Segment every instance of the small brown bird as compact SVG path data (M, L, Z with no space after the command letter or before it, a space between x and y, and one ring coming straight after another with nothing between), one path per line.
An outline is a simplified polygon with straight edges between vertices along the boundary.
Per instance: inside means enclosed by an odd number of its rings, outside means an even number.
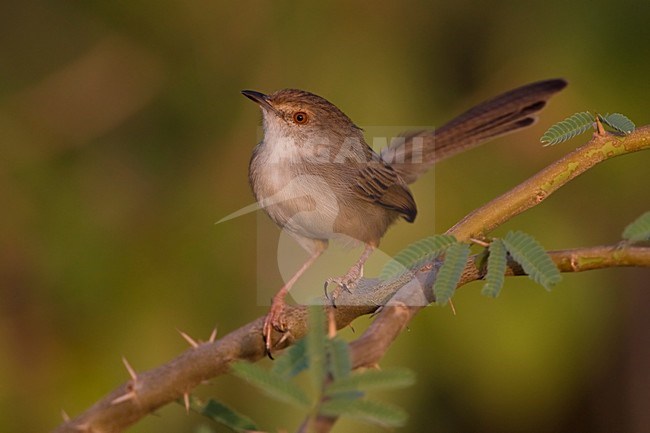
M564 79L551 79L530 84L510 91L474 107L434 131L408 132L394 141L378 155L366 144L361 130L338 108L320 96L302 90L284 89L269 95L247 89L241 92L262 108L264 139L255 147L249 167L249 180L257 200L274 222L293 236L310 254L309 258L275 295L263 328L266 349L270 354L272 328L285 333L286 325L283 314L286 294L303 273L309 268L326 248L330 239L341 239L366 244L362 255L343 277L327 279L326 284L337 283L337 289L351 289L362 275L364 264L390 225L400 217L412 223L417 215L416 205L408 186L438 161L483 143L490 139L530 126L536 121L536 114L545 106L548 99L567 85Z

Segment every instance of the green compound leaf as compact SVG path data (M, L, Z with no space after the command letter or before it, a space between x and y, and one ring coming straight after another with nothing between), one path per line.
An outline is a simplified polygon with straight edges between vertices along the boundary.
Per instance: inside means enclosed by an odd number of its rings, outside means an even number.
M505 280L505 274L507 263L507 253L506 248L502 240L496 239L489 244L489 255L487 261L487 269L486 282L481 292L485 296L496 298L499 294Z
M626 227L623 233L623 238L631 242L637 242L646 240L650 240L650 211L643 214L638 218Z
M341 393L347 393L359 390L368 391L368 390L387 389L401 388L411 386L415 381L415 375L411 370L404 368L395 368L383 370L368 370L361 372L354 373L347 377L334 381L326 388L326 395L333 395Z
M446 249L445 261L439 270L433 288L437 305L445 305L452 296L460 279L468 258L470 250L470 245L461 243L454 243Z
M273 364L272 372L286 379L292 378L309 367L306 351L307 351L306 345L307 347L306 339L303 338L295 344L285 351L285 353L278 357Z
M627 135L635 130L635 124L628 118L622 114L618 113L614 113L610 114L609 113L603 116L599 115L599 119L608 126L615 130L619 132Z
M387 404L363 399L351 400L348 398L333 398L324 402L320 408L320 413L327 416L345 416L372 423L388 427L397 427L402 426L406 423L408 416L406 412L400 408Z
M241 414L224 404L215 400L211 399L205 404L204 404L194 397L190 398L190 408L194 411L236 432L242 432L255 431L259 430L253 421L249 418Z
M454 236L450 235L434 235L419 240L411 244L395 255L395 257L386 264L380 274L380 279L388 279L396 276L402 273L408 269L433 258L441 253L449 246L457 242Z
M589 112L578 112L564 120L557 123L549 128L539 140L546 146L557 144L568 140L578 135L583 133L593 126L595 119L593 115Z
M562 277L558 269L544 249L532 236L519 231L510 232L503 238L503 242L507 250L518 264L519 263L532 280L541 285L548 290L554 285L560 281Z
M249 382L271 398L300 407L308 407L310 404L310 400L301 388L293 382L285 379L284 377L272 371L264 369L254 364L246 362L238 362L231 365L231 372L235 375Z
M334 381L348 377L351 372L351 363L348 344L343 340L337 337L329 341L328 346L328 365Z
M325 313L322 305L311 305L309 309L308 321L309 325L308 332L305 338L307 341L307 354L309 367L309 371L314 389L320 389L325 380L326 372L326 352L325 348L327 339L325 329Z

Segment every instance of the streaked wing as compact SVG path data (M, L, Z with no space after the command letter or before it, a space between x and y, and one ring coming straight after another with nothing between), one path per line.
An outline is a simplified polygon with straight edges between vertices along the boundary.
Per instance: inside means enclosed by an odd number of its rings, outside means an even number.
M407 221L411 222L415 219L417 212L417 208L412 195L408 187L393 168L380 161L370 163L360 169L356 181L356 191L361 198L378 204L386 208L394 210L400 213Z

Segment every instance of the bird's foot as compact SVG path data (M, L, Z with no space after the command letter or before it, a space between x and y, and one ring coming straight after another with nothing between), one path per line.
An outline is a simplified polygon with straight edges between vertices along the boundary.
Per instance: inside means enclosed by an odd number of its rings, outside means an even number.
M283 334L281 338L274 344L277 345L286 340L289 336L286 320L284 313L286 303L283 298L276 296L273 300L270 310L265 319L262 330L266 353L269 358L273 359L272 354L272 349L274 345L272 339L273 329Z
M325 283L324 288L326 298L331 302L332 306L336 307L335 302L336 300L343 290L347 291L349 294L356 287L358 282L363 275L363 266L359 265L354 265L344 276L332 278L328 278ZM328 289L331 284L336 284L335 289L328 293Z

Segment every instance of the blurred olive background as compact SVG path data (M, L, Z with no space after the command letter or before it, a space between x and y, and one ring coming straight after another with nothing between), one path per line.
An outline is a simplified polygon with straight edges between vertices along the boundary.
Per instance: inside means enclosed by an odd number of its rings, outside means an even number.
M436 125L485 98L529 81L560 76L569 79L571 86L553 100L536 127L444 162L413 188L420 211L416 224L397 224L381 245L387 255L428 234L444 231L471 210L498 195L582 143L589 135L552 148L542 148L537 139L550 124L578 111L624 112L640 126L650 121L647 106L650 66L650 3L645 1L447 2L349 2L173 1L53 2L27 0L0 5L0 279L0 431L46 431L60 423L61 408L73 417L129 377L120 360L124 355L137 370L154 368L187 348L175 328L206 340L215 324L223 334L265 313L258 301L258 256L266 250L273 265L275 249L258 249L258 233L277 237L278 230L261 215L252 214L215 226L217 220L253 202L246 175L251 150L259 138L260 110L238 93L247 88L268 92L288 86L308 89L333 101L360 125L422 125ZM550 294L522 278L510 279L498 300L482 298L478 282L461 289L455 300L458 316L434 306L423 311L394 345L382 365L408 366L418 373L417 386L399 392L376 394L376 398L402 406L411 414L405 432L647 432L650 427L649 270L620 269L570 275ZM531 233L550 250L617 242L624 226L649 208L650 154L639 153L612 160L579 178L538 207L514 219L494 234L517 228ZM221 398L258 421L262 429L295 431L302 414L271 401L238 380L226 377L200 388L199 394ZM193 432L206 421L172 404L129 429L133 432ZM336 432L372 432L377 428L343 419ZM264 290L274 291L282 283L276 268L266 269ZM361 317L345 335L354 338L370 321Z

